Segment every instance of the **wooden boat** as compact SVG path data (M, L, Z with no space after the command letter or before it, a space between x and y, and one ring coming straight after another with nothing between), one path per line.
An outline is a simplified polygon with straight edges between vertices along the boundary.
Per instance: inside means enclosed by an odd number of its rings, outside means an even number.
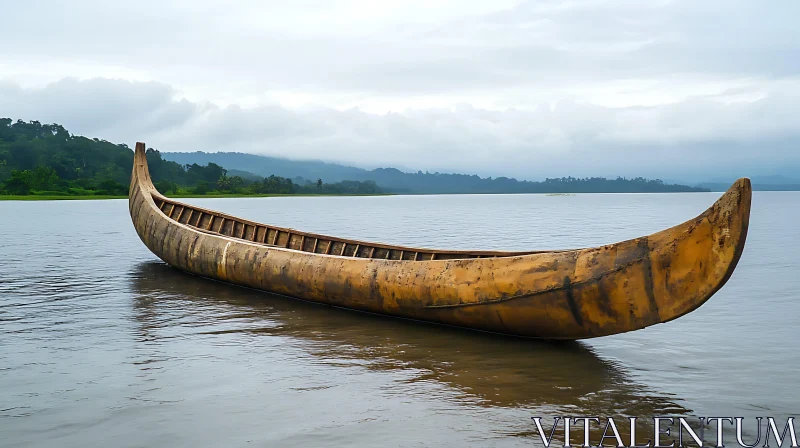
M446 387L476 406L491 408L504 407L529 410L545 408L555 403L581 410L581 415L604 415L611 406L617 415L661 415L668 409L671 416L684 416L692 412L678 404L683 400L670 393L649 391L619 364L601 357L587 344L561 344L539 343L526 339L488 337L486 333L445 331L434 325L408 325L383 319L363 319L362 324L353 324L362 317L297 303L268 294L254 294L248 289L231 287L224 283L200 280L153 261L139 263L131 269L131 281L133 322L141 338L155 338L176 320L185 325L204 324L209 327L217 327L206 320L209 315L236 316L249 323L245 326L234 326L239 335L249 335L255 340L277 336L291 341L292 349L323 360L355 360L367 370L383 372L418 372L420 378ZM203 310L195 321L190 314L198 308ZM272 300L267 308L259 301ZM593 394L597 399L583 400Z
M748 229L751 199L750 179L740 178L719 200L698 217L655 234L600 247L570 250L512 252L439 250L396 246L338 238L272 226L177 202L162 195L154 187L149 174L143 142L136 145L128 206L134 226L144 245L169 265L199 276L338 307L517 336L556 339L582 339L632 331L680 317L702 305L729 280L742 253Z

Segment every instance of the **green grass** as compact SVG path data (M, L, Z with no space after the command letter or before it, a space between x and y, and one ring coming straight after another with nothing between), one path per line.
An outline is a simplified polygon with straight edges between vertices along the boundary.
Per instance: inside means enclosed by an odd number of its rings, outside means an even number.
M19 201L53 200L84 200L107 199L127 199L127 196L105 195L0 195L0 201L6 200Z
M244 198L275 197L310 197L333 196L380 196L391 195L386 193L378 194L315 194L300 193L296 194L208 194L204 195L190 194L177 194L165 195L170 198Z
M382 196L390 194L351 194L347 195L343 194L209 194L205 195L187 194L175 194L167 196L170 198L247 198L272 197L294 197L301 196L305 197L328 196ZM26 201L49 200L93 200L116 199L127 199L129 196L105 195L0 195L0 201Z

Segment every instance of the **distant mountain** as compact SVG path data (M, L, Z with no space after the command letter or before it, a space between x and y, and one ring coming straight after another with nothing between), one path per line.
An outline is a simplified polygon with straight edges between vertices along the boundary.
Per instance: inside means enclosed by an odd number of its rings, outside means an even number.
M750 180L754 183L766 185L800 185L800 177L792 178L780 175L772 175L770 176L753 176Z
M758 183L752 180L752 186L754 191L800 191L800 181L796 184L772 184ZM707 189L711 191L718 192L726 191L731 185L731 183L704 182L696 185L696 186Z
M776 174L774 175L758 175L750 176L751 181L753 184L772 185L800 185L800 177L790 177ZM727 177L723 178L715 178L703 183L716 184L724 184L726 183L731 184L738 178L733 177ZM798 176L800 176L799 172Z
M393 168L381 168L370 170L332 163L288 159L240 153L216 153L195 152L191 153L162 153L163 158L183 165L212 163L224 167L231 174L239 170L266 177L273 175L294 179L299 178L313 182L321 178L325 183L346 181L373 181L385 191L409 194L518 193L552 193L556 192L573 193L596 192L663 192L710 191L704 187L696 187L666 183L662 181L645 179L567 178L548 179L542 182L520 181L507 177L483 178L476 175L436 173L423 172L409 173Z
M315 180L321 178L326 182L339 182L345 180L371 180L364 169L318 161L304 161L232 152L206 153L200 151L191 153L161 153L165 158L183 165L195 163L204 164L210 162L219 164L228 170L244 171L266 177L273 175L289 178L301 177L306 179Z
M251 181L262 181L265 177L252 173L252 172L234 169L226 169L227 173L226 174L230 177L238 176L246 180Z
M779 175L770 175L766 176L753 176L750 178L753 186L753 190L758 191L800 191L800 178L795 178ZM736 180L732 178L730 179L714 179L710 181L698 183L696 186L707 188L712 191L725 191Z

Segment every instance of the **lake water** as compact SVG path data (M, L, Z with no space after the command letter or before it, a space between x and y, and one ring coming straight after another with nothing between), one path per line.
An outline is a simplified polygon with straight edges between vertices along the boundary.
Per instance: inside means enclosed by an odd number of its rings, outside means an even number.
M755 192L749 237L740 263L727 285L700 309L677 320L631 333L575 343L549 343L516 339L368 315L304 303L185 275L161 263L139 240L131 224L126 201L0 202L0 447L116 447L363 446L516 447L540 445L531 417L536 416L637 416L670 415L767 417L786 418L797 413L799 355L797 348L800 307L800 192ZM316 232L398 244L459 249L558 249L599 245L655 232L697 215L716 200L718 193L588 195L571 196L505 195L192 199L187 202L261 221Z

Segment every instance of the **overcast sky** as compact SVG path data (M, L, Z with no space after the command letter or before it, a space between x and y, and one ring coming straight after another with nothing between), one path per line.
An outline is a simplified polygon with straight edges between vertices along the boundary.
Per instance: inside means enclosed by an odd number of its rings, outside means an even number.
M130 144L140 140L163 151L233 151L344 162L365 167L394 166L406 169L504 175L530 179L566 176L643 176L687 180L774 173L800 176L800 1L676 0L570 0L565 1L467 0L272 0L222 1L212 0L111 2L106 0L0 2L0 116L60 123L74 133Z

